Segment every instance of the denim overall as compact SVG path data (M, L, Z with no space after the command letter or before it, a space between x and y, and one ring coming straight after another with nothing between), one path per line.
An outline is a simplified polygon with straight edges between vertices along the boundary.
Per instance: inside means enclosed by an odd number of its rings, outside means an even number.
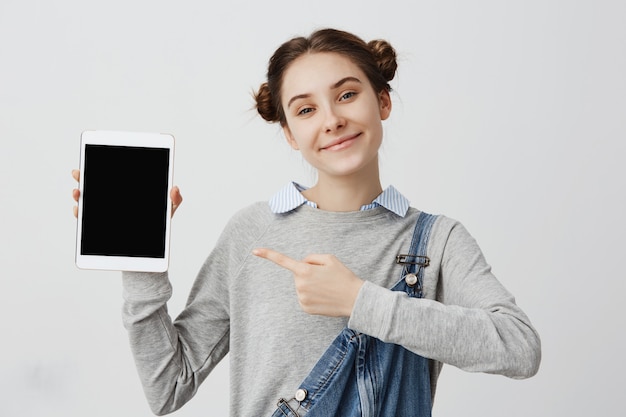
M290 400L280 399L278 407L271 417L330 417L334 416L385 417L431 417L431 395L429 360L395 344L385 343L375 338L345 328L337 337L322 356ZM406 292L409 297L422 298L423 268L430 264L426 252L430 230L437 216L420 212L416 225L408 255L398 255L395 262L404 265L401 279L391 290Z

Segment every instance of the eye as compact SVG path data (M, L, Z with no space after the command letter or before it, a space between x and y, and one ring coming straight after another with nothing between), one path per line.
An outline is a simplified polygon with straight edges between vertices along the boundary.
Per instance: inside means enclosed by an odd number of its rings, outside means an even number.
M353 97L358 93L352 91L351 92L347 92L345 93L340 97L340 101L348 100L349 99Z
M304 115L309 113L313 111L313 108L309 107L305 107L307 108L302 108L302 109L298 111L297 115Z

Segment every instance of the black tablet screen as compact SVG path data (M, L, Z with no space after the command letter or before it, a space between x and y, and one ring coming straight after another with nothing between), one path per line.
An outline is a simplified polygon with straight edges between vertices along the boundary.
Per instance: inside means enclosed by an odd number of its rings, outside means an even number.
M81 255L93 255L164 258L166 245L166 229L168 194L169 149L121 146L85 145L83 190Z

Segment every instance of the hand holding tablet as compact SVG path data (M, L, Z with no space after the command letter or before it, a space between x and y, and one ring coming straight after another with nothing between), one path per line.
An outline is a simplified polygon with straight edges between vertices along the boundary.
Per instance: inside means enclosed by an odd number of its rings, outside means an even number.
M81 156L79 176L79 190L73 193L78 202L76 215L78 219L77 230L76 263L79 268L94 269L160 272L167 270L169 258L170 219L174 209L167 198L171 193L174 204L179 204L182 199L177 189L172 187L174 139L171 135L160 134L100 131L87 131L81 135Z

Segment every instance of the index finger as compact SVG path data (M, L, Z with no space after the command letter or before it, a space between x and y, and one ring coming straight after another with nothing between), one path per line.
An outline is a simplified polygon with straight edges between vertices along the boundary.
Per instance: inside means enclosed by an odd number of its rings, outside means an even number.
M296 273L301 263L300 262L289 257L288 256L274 250L266 248L258 248L251 251L254 255L271 261L280 266L291 271L291 272Z

